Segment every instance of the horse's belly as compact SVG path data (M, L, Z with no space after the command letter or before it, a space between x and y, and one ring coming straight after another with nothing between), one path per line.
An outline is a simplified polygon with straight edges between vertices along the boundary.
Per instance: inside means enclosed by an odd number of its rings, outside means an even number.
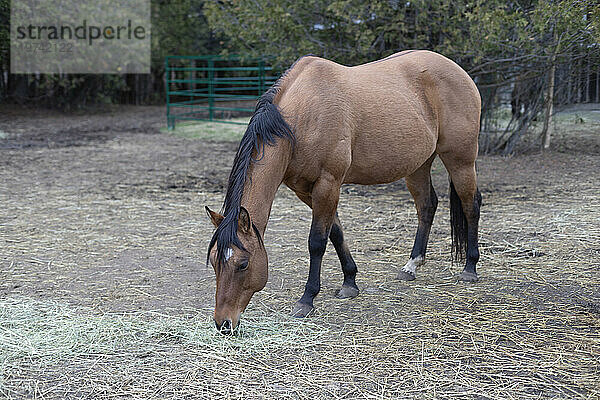
M388 183L396 181L411 174L421 166L435 152L436 140L435 134L424 128L417 131L390 132L358 137L353 145L352 160L351 165L345 176L344 183L351 183L368 185ZM376 136L379 140L371 140Z
M362 163L356 166L353 164L346 175L343 183L349 183L365 185L369 185L389 183L396 181L408 175L412 174L424 161L420 164L412 163L409 165L403 164L397 165L383 164L375 162L367 163Z

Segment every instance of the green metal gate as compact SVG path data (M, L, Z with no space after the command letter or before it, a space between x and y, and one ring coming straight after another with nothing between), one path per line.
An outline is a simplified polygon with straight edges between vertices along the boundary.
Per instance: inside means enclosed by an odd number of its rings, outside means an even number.
M218 56L167 56L165 60L166 78L167 129L174 129L177 120L200 120L239 124L244 123L228 120L233 116L250 115L254 110L254 103L277 78L269 75L272 68L265 65L265 59L250 59L237 56L224 57Z

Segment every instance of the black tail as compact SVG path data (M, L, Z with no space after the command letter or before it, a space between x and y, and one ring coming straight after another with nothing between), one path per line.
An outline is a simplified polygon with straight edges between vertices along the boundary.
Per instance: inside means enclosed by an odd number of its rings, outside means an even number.
M453 260L458 261L464 260L466 251L468 227L466 217L463 210L461 201L456 191L452 181L450 179L450 216Z

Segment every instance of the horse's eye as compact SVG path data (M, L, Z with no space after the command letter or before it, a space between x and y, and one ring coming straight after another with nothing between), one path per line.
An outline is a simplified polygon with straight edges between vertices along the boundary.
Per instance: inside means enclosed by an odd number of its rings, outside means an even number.
M248 267L248 261L245 261L243 262L236 267L237 271L243 271L247 269Z

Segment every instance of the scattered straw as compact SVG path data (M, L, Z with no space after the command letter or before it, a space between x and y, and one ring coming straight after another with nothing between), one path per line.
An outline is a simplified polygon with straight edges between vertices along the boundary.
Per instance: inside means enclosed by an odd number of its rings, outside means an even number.
M327 331L313 322L300 320L275 313L268 315L256 313L245 315L239 334L232 337L224 337L217 332L211 320L205 316L187 318L151 313L119 314L112 313L98 314L89 309L52 302L42 302L20 297L0 300L0 362L3 379L0 385L0 393L7 397L18 398L22 396L43 397L57 394L67 386L79 396L98 396L109 391L122 396L145 396L149 394L149 385L159 385L153 389L158 391L164 383L170 381L179 385L164 389L173 394L183 391L218 395L222 391L217 381L218 373L243 376L247 368L249 373L278 373L278 367L260 362L263 356L283 351L288 354L298 351L305 351L320 345ZM235 388L234 382L227 382L224 386Z

